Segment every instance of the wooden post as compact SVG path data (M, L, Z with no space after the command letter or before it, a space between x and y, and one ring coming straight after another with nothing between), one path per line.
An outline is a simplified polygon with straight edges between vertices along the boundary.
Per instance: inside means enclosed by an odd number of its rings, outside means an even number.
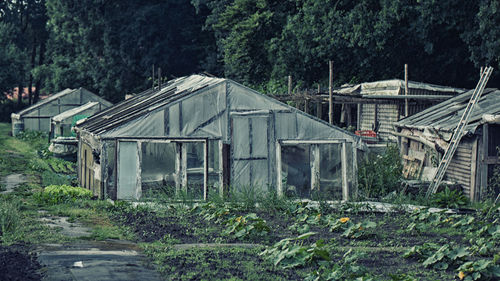
M306 95L304 103L304 111L305 113L309 113L308 106L309 108L309 100Z
M317 117L320 119L322 119L322 101L320 97L317 101L316 105L317 109ZM318 98L320 94L320 86L318 83L317 92Z
M329 123L332 124L333 124L333 61L330 60L329 63Z
M320 151L319 146L318 144L314 144L310 146L311 158L310 157L311 174L311 192L318 192L320 189Z
M155 70L154 70L155 68L153 63L152 70L152 90L154 90L155 86L154 80L155 78Z
M408 66L409 65L405 64L405 69L404 67L405 75L405 95L408 95ZM408 99L405 99L405 116L406 118L409 114L409 110Z
M362 130L360 129L361 127L361 113L362 107L360 103L358 103L357 106L357 124L356 129L358 130Z
M347 149L346 142L342 142L341 153L341 163L342 183L342 200L344 201L348 201L349 199L349 188L347 176ZM354 158L353 161L357 161Z
M161 68L158 68L158 89L161 90Z
M276 141L276 160L277 180L276 184L277 188L277 193L279 197L282 197L283 195L283 188L287 188L285 187L287 186L283 187L282 170L282 165L281 150L281 146L279 141Z
M209 159L209 141L207 140L205 140L204 145L204 165L203 188L203 200L207 200L208 187Z
M482 148L482 150L479 156L482 164L480 168L481 177L480 184L480 190L477 191L477 195L476 199L481 200L483 196L482 195L487 191L488 177L488 164L486 160L487 160L488 154L489 132L489 126L487 123L483 125Z
M288 77L288 95L291 95L292 93L292 77L290 74Z

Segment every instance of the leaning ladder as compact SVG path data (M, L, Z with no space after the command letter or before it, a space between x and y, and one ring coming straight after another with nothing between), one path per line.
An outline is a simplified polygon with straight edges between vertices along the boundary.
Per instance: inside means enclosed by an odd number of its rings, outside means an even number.
M480 79L460 120L456 128L445 152L441 160L435 175L427 191L426 197L428 197L436 192L440 184L448 166L454 154L463 135L465 128L467 125L475 104L477 103L484 90L484 89L493 70L493 67L487 67L481 74Z

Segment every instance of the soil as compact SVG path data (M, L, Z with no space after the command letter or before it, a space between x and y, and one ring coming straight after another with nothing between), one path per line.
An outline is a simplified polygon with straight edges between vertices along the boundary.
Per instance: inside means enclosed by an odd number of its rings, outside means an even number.
M36 256L30 252L30 246L25 245L0 246L0 280L11 281L17 280L22 281L26 280L28 281L41 280L42 276L40 273L41 266L38 262Z
M207 221L198 215L187 212L181 216L174 211L158 213L147 209L137 209L129 212L114 213L113 219L132 228L140 241L145 242L151 242L161 239L166 236L177 239L179 244L220 242L227 243L253 243L271 245L285 238L295 237L301 234L290 230L289 226L295 223L292 216L255 210L258 217L264 219L271 229L268 234L261 236L252 236L241 240L237 240L227 236L223 236L224 227L214 222ZM332 213L337 217L348 216L353 221L358 222L368 220L376 222L378 227L357 240L362 246L373 247L400 247L407 248L429 242L438 242L443 239L449 241L462 242L462 237L454 235L430 233L406 233L402 234L397 232L406 228L407 218L399 213L384 213L360 212L355 214ZM325 227L310 225L310 231L317 233L305 241L306 244L322 239L326 241L334 239L338 242L339 246L352 245L352 240L341 236L342 232L331 232Z

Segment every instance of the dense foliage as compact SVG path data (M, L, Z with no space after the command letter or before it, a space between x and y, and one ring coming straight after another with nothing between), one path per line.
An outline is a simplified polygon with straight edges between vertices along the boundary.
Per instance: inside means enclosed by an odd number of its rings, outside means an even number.
M175 0L115 1L93 0L72 1L50 0L7 0L0 3L0 92L8 92L17 87L35 86L28 103L36 102L41 88L52 93L68 87L85 87L112 101L118 101L127 93L140 91L152 85L151 77L153 67L162 69L163 79L205 71L215 75L228 77L269 93L282 92L286 86L286 76L291 75L297 87L314 87L319 83L325 85L328 77L328 60L334 60L334 79L336 84L402 77L403 64L408 63L411 80L462 87L473 88L477 79L479 67L488 64L499 68L500 44L498 27L500 0L469 1L391 0L330 1L326 0ZM489 85L497 87L500 77L495 74Z

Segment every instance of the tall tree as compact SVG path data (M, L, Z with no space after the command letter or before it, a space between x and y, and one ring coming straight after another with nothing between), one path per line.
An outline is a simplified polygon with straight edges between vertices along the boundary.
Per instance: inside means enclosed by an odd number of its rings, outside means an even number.
M13 65L9 68L16 73L16 85L10 85L10 87L18 87L21 94L25 86L28 86L29 96L29 104L37 101L39 92L41 85L38 79L35 94L33 98L32 87L34 82L32 74L32 70L39 65L43 64L44 46L47 39L47 32L45 28L47 20L45 10L45 0L5 0L0 7L0 21L5 25L1 32L3 39L2 46L15 45L16 53L12 59L17 62L17 65ZM19 98L17 102L21 103L23 99ZM36 59L38 54L38 63Z
M185 0L110 1L98 0L67 1L47 0L47 6L52 37L49 45L50 63L43 72L47 74L49 86L57 90L67 87L73 87L77 84L88 88L113 101L119 100L128 92L139 91L151 83L148 79L151 75L152 65L162 68L162 73L167 77L174 77L199 71L200 62L205 56L203 42L199 40L204 18L197 16L195 7Z

